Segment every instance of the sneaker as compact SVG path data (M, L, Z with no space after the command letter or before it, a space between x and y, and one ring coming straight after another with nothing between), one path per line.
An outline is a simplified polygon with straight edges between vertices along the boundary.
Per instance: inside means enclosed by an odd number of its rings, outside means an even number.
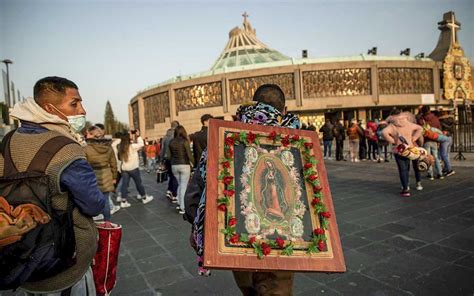
M121 208L127 208L131 206L131 205L128 201L124 200L126 201L122 201L120 205Z
M455 174L455 171L451 170L449 172L448 170L445 174L445 176L451 176Z
M417 182L416 185L416 190L420 191L424 189L423 188L421 184L421 182Z
M385 159L384 162L389 162L389 160L387 159Z
M438 175L437 178L441 180L445 179L444 178L444 176L442 175Z
M427 175L427 178L430 180L434 180L434 177L431 175Z
M96 221L103 220L104 218L103 214L99 214L98 216L93 217L93 220Z
M112 207L111 211L111 215L112 215L121 209L121 207L120 206L116 206L116 205Z
M138 193L137 198L138 200L142 200L144 198L139 194Z
M173 204L177 204L178 202L177 198L173 196L172 195L171 201Z
M198 267L198 275L202 276L206 276L207 277L211 275L211 271L207 269L206 269L203 267Z
M117 202L121 202L122 200L122 199L121 195L117 195L116 200Z
M180 206L178 205L176 208L176 210L181 210Z
M354 161L356 162L360 162L360 160L356 158Z
M154 199L154 197L150 195L144 195L146 196L142 199L142 203L145 204L149 203L150 202Z
M182 215L185 214L185 211L181 209L177 212Z
M400 196L405 197L409 197L411 196L409 191L407 190L402 190L402 193L401 191Z
M325 156L322 158L325 160L329 159Z

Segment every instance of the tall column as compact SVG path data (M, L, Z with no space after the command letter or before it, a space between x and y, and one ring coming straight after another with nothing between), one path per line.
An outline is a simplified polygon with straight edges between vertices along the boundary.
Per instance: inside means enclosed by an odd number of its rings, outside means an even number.
M436 103L440 103L439 102L441 99L441 95L440 88L441 90L440 79L440 69L437 62L435 64L432 69L433 73L432 77L433 89L434 96Z
M170 88L169 91L170 117L170 122L174 121L176 118L178 114L176 107L175 94L175 92L173 88Z
M144 101L142 97L139 97L138 100L138 104L139 122L139 129L143 137L146 137L146 127L145 116Z
M378 69L377 65L372 65L370 71L371 90L372 96L372 100L376 106L377 105L379 104L378 80Z
M299 68L294 71L294 86L295 92L296 106L298 106L299 107L303 105L303 80L301 68L300 70Z

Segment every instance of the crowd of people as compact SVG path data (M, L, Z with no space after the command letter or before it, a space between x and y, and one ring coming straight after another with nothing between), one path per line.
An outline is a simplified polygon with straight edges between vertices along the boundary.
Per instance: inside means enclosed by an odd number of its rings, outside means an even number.
M146 205L155 199L145 191L140 171L153 172L162 167L169 174L166 196L171 203L176 204L176 209L192 226L190 241L198 257L198 272L206 276L210 273L202 266L204 228L207 145L208 124L212 116L208 114L201 116L202 130L188 136L185 128L174 120L162 139L151 140L142 138L139 130L118 132L111 138L106 138L103 124L96 124L88 128L82 138L81 133L85 124L85 114L78 88L72 81L58 77L46 77L37 82L34 88L34 98L15 106L11 116L21 122L21 127L12 134L10 147L12 160L26 168L31 159L20 152L32 145L34 154L42 149L44 144L57 137L66 137L72 142L53 156L46 172L55 211L64 211L70 199L75 205L73 218L77 263L53 275L38 276L34 282L23 281L20 286L30 295L65 295L95 295L90 265L97 248L97 232L92 217L109 221L112 214L120 209L131 206L128 187L132 178L138 193L136 199ZM421 106L417 115L394 108L388 118L369 120L365 126L359 121L352 119L346 128L343 119L332 123L328 118L320 130L325 160L345 161L344 144L347 138L349 145L349 161L354 162L365 160L389 162L389 152L396 161L402 190L401 196L410 197L409 176L410 162L414 168L417 190L423 190L418 161L401 155L399 147L423 147L431 157L433 165L429 166L427 179L441 179L454 174L449 158L455 118L445 110L435 113L427 106ZM239 107L235 119L246 123L294 128L302 128L298 116L286 112L284 92L276 85L263 85L256 90L253 104ZM236 283L245 295L281 293L289 296L292 290L293 272L278 271L259 273L244 271L233 271ZM41 254L41 262L58 262L60 254L50 250ZM2 167L7 165L1 157L0 162ZM254 117L263 112L265 117ZM315 130L314 125L305 128Z

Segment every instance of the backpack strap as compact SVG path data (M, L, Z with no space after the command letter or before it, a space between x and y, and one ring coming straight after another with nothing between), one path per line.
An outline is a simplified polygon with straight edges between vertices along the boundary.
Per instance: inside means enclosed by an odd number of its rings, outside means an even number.
M5 176L18 173L18 171L11 157L10 148L10 142L12 137L16 130L12 130L3 138L0 149L2 154L4 158L4 169L3 176Z
M69 144L76 143L75 141L67 137L63 136L57 136L50 139L45 143L42 146L36 154L27 169L27 171L45 172L49 164L54 156L65 146Z

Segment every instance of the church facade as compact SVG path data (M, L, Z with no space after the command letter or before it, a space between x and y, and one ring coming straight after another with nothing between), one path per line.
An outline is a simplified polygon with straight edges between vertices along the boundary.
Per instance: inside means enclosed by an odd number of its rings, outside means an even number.
M171 121L178 120L190 133L201 129L200 117L207 113L219 118L230 120L240 104L251 101L254 92L262 84L271 83L279 85L285 93L288 111L299 114L303 122L317 126L321 126L325 118L349 120L353 118L364 120L386 117L394 106L415 110L419 105L444 106L464 111L458 114L466 120L472 120L471 103L474 97L473 86L473 70L461 47L457 38L457 31L461 25L456 20L453 12L447 12L437 26L441 32L437 46L428 57L362 55L349 57L316 59L310 58L295 59L290 58L267 46L258 39L245 13L243 26L232 29L229 33L229 40L224 50L209 71L187 76L179 76L141 91L130 101L129 108L130 127L141 129L143 136L156 139L162 137L170 126Z

